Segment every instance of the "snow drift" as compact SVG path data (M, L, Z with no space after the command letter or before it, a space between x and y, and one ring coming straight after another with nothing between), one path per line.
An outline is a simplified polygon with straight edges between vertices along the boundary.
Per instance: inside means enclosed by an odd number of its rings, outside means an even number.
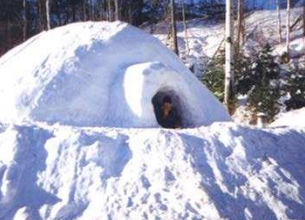
M305 108L301 108L301 109L294 110L287 112L279 114L277 118L271 125L273 127L278 127L282 126L291 127L304 127L305 125Z
M216 121L225 121L230 120L227 112L211 93L200 83L174 54L153 37L139 30L124 23L118 22L113 23L103 22L96 23L89 22L72 24L39 34L11 51L0 59L0 103L1 109L0 122L43 121L68 125L88 126L131 127L157 127L152 100L157 93L168 94L173 96L182 116L183 127L192 127L202 125L208 125Z
M36 125L0 126L0 220L20 219L43 220L86 219L95 220L155 219L170 220L174 219L195 220L208 219L215 220L226 219L230 220L269 219L305 219L305 177L304 173L305 159L304 149L305 137L305 129L291 130L282 128L262 131L238 126L232 123L215 123L211 126L185 130L138 129L76 128L56 125L52 126Z

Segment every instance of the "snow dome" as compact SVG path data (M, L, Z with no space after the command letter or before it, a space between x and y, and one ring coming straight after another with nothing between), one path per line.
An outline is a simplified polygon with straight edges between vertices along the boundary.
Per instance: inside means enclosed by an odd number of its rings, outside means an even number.
M9 52L0 59L0 104L1 108L0 121L8 123L26 121L41 121L51 123L58 123L66 125L87 126L132 127L159 127L155 110L165 96L171 97L173 104L177 109L183 127L193 127L203 125L208 125L216 121L229 121L230 117L222 105L183 64L178 57L152 36L122 22L88 22L72 24L37 35Z

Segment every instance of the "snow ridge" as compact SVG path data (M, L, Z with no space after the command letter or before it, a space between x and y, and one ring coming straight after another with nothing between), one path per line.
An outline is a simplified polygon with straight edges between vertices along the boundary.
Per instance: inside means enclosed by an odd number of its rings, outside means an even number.
M293 130L280 128L269 130L257 130L238 126L232 123L216 123L209 127L176 131L157 129L129 129L77 128L64 126L26 125L2 127L0 137L0 150L10 152L0 154L0 184L1 188L0 205L0 219L7 220L27 215L30 219L203 219L305 219L304 203L305 193L304 157L305 130L301 128Z

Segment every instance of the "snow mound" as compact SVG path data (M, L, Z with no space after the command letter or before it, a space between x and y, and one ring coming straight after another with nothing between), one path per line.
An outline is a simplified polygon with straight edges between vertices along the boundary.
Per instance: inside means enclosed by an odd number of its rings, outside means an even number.
M203 125L208 125L216 121L227 121L231 119L221 104L191 73L183 64L175 54L170 51L154 37L124 23L120 22L109 23L105 22L87 22L69 25L39 34L6 54L0 60L0 104L1 108L0 121L8 123L13 123L25 121L44 121L52 124L56 122L67 125L90 126L129 127L158 127L152 100L158 93L160 96L171 95L182 117L183 127L193 127Z
M305 137L305 129L292 130L283 128L264 131L241 127L231 123L215 123L211 126L178 131L157 129L141 129L76 128L57 125L52 126L38 125L0 126L0 220L25 219L37 220L76 219L121 219L212 219L245 220L254 219L305 219L305 177L304 173L305 159L304 149Z
M292 127L296 126L300 126L305 127L305 108L301 108L303 109L293 110L292 111L280 114L277 118L271 125L273 127L288 126L292 126Z

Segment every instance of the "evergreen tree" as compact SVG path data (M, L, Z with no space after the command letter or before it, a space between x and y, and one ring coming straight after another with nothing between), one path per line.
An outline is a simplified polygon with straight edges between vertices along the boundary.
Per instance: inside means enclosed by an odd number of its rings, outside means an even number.
M305 68L302 68L298 66L295 67L290 69L287 76L287 83L285 86L285 90L289 96L290 97L286 102L285 100L286 109L289 110L294 109L298 109L304 107L305 107Z
M202 80L205 85L209 88L220 101L223 101L224 97L224 71L225 57L224 50L221 50L213 59L209 61L204 71ZM248 82L249 74L251 71L251 59L245 56L241 50L234 58L234 65L235 63L234 70L235 80L234 89L237 95L240 94L245 94L252 88L253 84ZM237 99L235 96L231 98L233 102Z
M271 122L276 114L279 112L279 103L278 101L280 97L279 78L279 65L275 61L272 55L272 50L271 45L267 44L262 50L257 57L255 62L253 63L251 75L247 77L247 82L251 88L249 92L248 102L248 106L253 109L253 115L252 113L253 122L256 121L256 117L257 113L262 112L266 114L269 122Z
M213 92L216 97L222 102L224 101L224 79L225 75L224 71L225 57L224 50L221 50L220 53L211 60L210 60L205 69L202 80L209 90Z
M251 89L253 85L251 77L251 74L249 74L252 70L251 66L253 61L248 57L245 56L243 51L241 49L240 51L236 50L238 52L235 57L234 62L235 66L234 67L235 83L234 86L236 94L245 94Z

